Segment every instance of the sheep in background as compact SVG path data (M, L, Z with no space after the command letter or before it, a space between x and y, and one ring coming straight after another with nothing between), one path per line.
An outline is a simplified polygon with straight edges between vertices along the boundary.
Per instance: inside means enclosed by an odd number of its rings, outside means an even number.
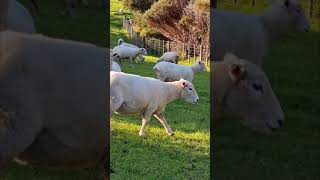
M123 46L119 45L121 46L118 46L114 47L112 52L114 53L116 52L118 54L120 59L129 58L131 63L132 66L133 64L133 62L137 56L140 60L143 64L144 60L144 55L148 54L145 48L135 48Z
M255 64L260 65L263 63L263 58L267 52L271 41L281 34L296 31L309 31L310 26L301 6L294 0L283 0L275 3L263 13L259 15L250 15L238 12L230 12L211 9L211 16L214 20L212 26L213 27L211 36L214 37L212 43L215 48L213 53L213 59L219 61L223 59L224 55L228 52L232 53Z
M160 62L164 61L173 63L178 64L178 62L179 54L176 52L168 52L164 53L158 60L157 63Z
M182 78L190 82L192 82L193 79L195 74L202 71L206 72L207 70L205 65L204 62L200 61L195 62L192 66L188 66L171 63L163 61L156 64L153 68L156 74L158 79L162 81L175 81L180 79L181 78Z

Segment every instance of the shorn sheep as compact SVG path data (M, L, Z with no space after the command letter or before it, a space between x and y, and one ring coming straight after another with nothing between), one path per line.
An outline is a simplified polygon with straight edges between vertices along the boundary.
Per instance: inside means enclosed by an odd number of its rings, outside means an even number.
M259 132L268 134L269 133L283 125L284 121L284 114L278 100L273 91L266 75L261 68L254 64L239 58L232 54L226 54L223 61L214 62L212 71L213 75L212 83L213 105L213 113L214 119L222 115L222 113L233 114L241 117L241 122L245 125Z
M263 59L267 52L271 41L281 34L295 31L301 32L305 32L309 30L310 26L302 8L295 0L281 0L272 4L272 6L263 13L259 15L248 15L243 13L222 11L211 9L211 18L214 19L212 27L213 27L211 34L214 38L212 43L214 48L213 53L213 59L219 61L223 59L224 55L228 52L232 53L255 64L260 65L263 63Z
M171 81L175 81L180 79L181 78L182 78L190 82L192 82L196 73L203 71L205 72L208 70L207 69L203 61L199 61L195 62L192 66L188 66L176 64L171 63L163 61L156 64L153 68L156 74L158 79L162 81L167 81L167 82Z
M135 48L139 49L139 47L135 45L128 43L127 43L121 38L119 38L118 41L118 46L123 46L128 47ZM142 54L141 54L138 56L141 62L145 61L144 60L144 55L148 54L147 53L146 49L145 52Z
M45 36L6 31L0 31L0 38L0 100L1 104L0 111L0 172L15 158L20 162L25 162L32 165L71 168L78 168L99 167L101 171L107 171L106 162L109 157L108 123L106 111L107 106L105 102L107 85L105 84L106 62L108 58L105 48L101 48L91 44L50 38Z
M173 63L178 64L178 62L179 54L176 52L166 52L158 59L157 63L164 61Z
M152 115L157 118L164 127L169 135L174 135L174 133L167 123L163 115L163 112L167 104L179 98L183 99L190 103L198 103L199 98L195 89L192 83L182 79L178 81L170 82L163 82L153 78L139 76L130 74L116 72L110 71L110 111L111 113L115 112L121 114L139 114L143 117L141 129L139 133L140 137L145 135L145 128L150 119Z
M1 16L3 29L11 30L19 32L28 33L35 33L36 31L33 19L29 12L22 4L15 0L1 0L0 4L1 8L2 13L1 11L2 18Z
M120 45L113 48L113 53L117 53L118 54L120 59L129 58L132 66L132 64L136 57L139 57L142 63L143 61L144 63L144 55L148 54L145 48L135 48L123 46Z

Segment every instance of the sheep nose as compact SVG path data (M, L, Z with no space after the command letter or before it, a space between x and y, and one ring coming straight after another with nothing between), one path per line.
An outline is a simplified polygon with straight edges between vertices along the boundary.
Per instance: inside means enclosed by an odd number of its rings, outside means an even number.
M196 102L200 101L198 100L200 99L196 99Z
M278 121L279 126L280 128L283 124L283 120L281 119L279 120Z

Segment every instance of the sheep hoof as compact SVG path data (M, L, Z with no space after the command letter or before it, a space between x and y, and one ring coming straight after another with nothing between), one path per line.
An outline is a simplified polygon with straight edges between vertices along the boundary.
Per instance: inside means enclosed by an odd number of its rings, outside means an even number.
M173 132L168 134L171 136L174 136L175 134Z
M139 132L139 136L143 138L144 136L145 138L145 133Z

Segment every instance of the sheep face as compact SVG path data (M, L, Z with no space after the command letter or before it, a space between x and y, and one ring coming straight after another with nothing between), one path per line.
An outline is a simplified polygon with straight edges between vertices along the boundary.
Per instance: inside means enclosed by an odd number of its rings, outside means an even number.
M182 87L182 91L181 92L180 97L189 103L195 104L196 103L199 101L199 98L197 93L192 83L187 81L183 79L180 79L180 83Z
M198 63L201 71L206 72L207 72L207 69L204 62L203 61L199 61Z
M115 52L113 53L112 53L110 57L112 61L118 61L119 63L120 59L120 55L116 52Z
M286 22L288 23L287 27L291 29L288 30L292 30L300 32L305 32L309 31L310 27L310 24L305 14L301 5L294 0L283 0L279 6L284 9L283 12L285 13L281 13L281 17L279 18L283 18L285 23Z
M120 46L123 42L124 44L124 41L121 37L118 41L118 46Z
M267 134L278 128L283 124L284 120L284 115L279 102L274 93L271 87L267 77L263 71L257 66L251 63L244 61L239 61L228 64L228 74L232 80L233 84L230 89L226 91L224 99L225 106L226 110L238 115L242 116L242 124L262 133L266 133Z

